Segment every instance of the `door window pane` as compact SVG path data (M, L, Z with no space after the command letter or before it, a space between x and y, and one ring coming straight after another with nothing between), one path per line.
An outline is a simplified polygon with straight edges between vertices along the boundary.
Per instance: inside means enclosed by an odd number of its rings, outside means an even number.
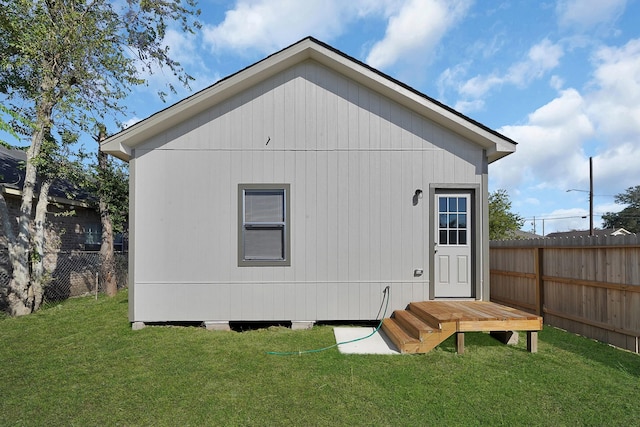
M469 236L468 214L468 202L467 197L443 196L438 196L438 232L439 244L446 245L467 245Z
M439 200L439 212L443 213L444 212L448 212L447 198L445 197L440 197Z
M442 228L446 228L448 223L448 215L446 214L440 214L439 217L439 227Z
M460 198L458 198L458 212L466 212L467 210L467 199L462 197Z
M449 212L457 212L457 198L453 197L449 198Z

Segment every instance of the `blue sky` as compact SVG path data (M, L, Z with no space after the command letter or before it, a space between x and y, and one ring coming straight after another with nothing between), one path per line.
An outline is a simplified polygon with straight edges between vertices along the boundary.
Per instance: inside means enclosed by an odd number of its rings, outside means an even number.
M588 193L566 189L589 190L589 156L593 156L595 226L601 226L600 214L621 209L612 196L640 183L640 0L475 0L200 0L202 30L193 36L171 30L165 39L173 56L197 79L191 88L197 91L309 35L353 56L519 142L516 153L490 165L490 190L506 189L513 203L512 210L527 219L523 230L531 231L536 216L536 233L546 232L588 228ZM122 121L133 123L189 95L185 89L162 103L155 92L171 78L159 72L149 77L149 85L135 89L127 103L133 114Z

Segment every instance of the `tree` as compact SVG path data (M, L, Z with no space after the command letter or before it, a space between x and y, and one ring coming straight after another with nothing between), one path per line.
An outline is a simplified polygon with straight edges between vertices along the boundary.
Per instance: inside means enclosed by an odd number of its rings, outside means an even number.
M44 286L48 283L51 277L45 269L44 261L46 244L51 250L51 242L46 242L46 216L48 212L49 198L49 191L56 180L61 180L75 188L68 187L64 190L72 193L77 188L76 184L84 175L82 161L84 157L84 153L73 153L70 149L71 145L77 142L77 135L65 132L57 139L50 135L46 135L41 148L40 154L34 161L36 165L40 179L40 187L32 229L30 257L31 268L30 272L34 295L33 302L33 311L37 310L42 299ZM63 214L72 214L72 210Z
M107 295L114 296L117 292L117 287L115 261L113 246L114 240L114 232L123 233L128 214L128 174L122 164L112 158L108 157L106 153L98 151L97 162L94 166L95 173L93 182L97 184L93 191L99 196L98 206L100 214L102 230L102 241L100 249L101 263L101 274ZM99 126L99 132L95 139L100 143L106 138L106 130L103 126Z
M10 120L0 120L0 128L10 125L17 117L29 123L27 130L29 141L17 234L11 230L11 223L4 210L2 222L9 240L9 254L13 275L7 289L2 292L11 315L24 315L37 309L43 291L28 269L35 236L31 219L38 164L45 136L54 134L53 129L59 134L93 132L97 123L103 123L106 116L117 117L127 111L123 101L133 86L145 83L145 75L165 66L186 87L192 79L176 61L172 60L163 41L168 22L174 22L187 32L192 32L201 25L195 20L200 11L195 9L195 0L128 0L124 2L113 2L109 0L0 0L2 11L0 19L0 92L4 99L1 114ZM7 205L1 199L0 208ZM160 95L163 100L166 93L162 91ZM169 90L176 91L169 83Z
M634 187L630 187L623 193L616 194L614 201L618 204L628 205L619 212L608 212L602 215L603 223L603 228L624 228L629 231L635 233L640 233L640 185Z
M515 232L523 226L525 220L520 215L511 212L511 202L505 189L499 189L494 192L489 194L489 234L490 240L497 240L515 237Z

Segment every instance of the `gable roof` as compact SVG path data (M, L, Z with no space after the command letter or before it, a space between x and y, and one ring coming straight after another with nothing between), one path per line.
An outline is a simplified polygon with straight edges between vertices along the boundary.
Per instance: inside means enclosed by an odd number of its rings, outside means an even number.
M590 230L572 230L574 231L560 232L553 232L546 235L545 237L550 238L567 238L590 237ZM610 236L627 235L634 234L623 228L619 228L615 229L611 228L612 229L593 229L593 236Z
M339 73L460 135L485 149L490 163L515 151L516 142L399 81L328 45L312 37L308 37L247 67L121 131L111 136L101 143L101 150L126 161L131 158L132 149L152 137L171 128L193 116L303 61L311 59Z
M25 165L27 157L25 151L17 149L11 149L0 145L0 182L1 190L6 194L10 194L17 196L21 196L25 177ZM55 179L49 191L49 199L55 202L75 206L88 207L96 202L95 196L80 188L79 188L69 181L60 179ZM38 180L35 190L37 194L40 190L40 181Z

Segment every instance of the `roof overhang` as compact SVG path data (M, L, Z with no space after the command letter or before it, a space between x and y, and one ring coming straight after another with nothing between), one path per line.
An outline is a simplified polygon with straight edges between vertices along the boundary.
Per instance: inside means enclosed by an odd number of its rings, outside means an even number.
M93 208L90 204L84 201L81 201L54 196L48 196L47 200L51 203L76 207L88 208L86 209ZM0 185L0 191L5 194L10 196L21 197L23 193L21 189L13 188L3 185ZM34 194L34 199L38 198L38 193Z
M456 133L485 149L490 163L515 151L516 143L512 140L431 98L343 53L319 41L309 37L264 59L165 109L111 136L101 143L100 150L126 161L131 158L133 149L156 135L168 130L186 120L301 62L311 59L365 86Z

